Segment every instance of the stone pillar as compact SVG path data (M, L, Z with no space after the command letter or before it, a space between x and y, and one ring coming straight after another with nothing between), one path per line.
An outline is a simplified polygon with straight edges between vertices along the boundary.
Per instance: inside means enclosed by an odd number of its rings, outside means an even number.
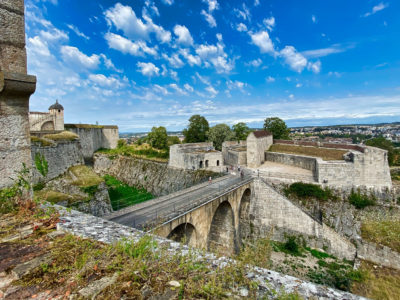
M10 186L13 182L12 178L15 178L15 172L20 170L24 162L29 168L31 164L29 124L29 97L35 91L36 85L36 77L27 75L25 40L24 15L24 0L1 0L0 5L0 188Z

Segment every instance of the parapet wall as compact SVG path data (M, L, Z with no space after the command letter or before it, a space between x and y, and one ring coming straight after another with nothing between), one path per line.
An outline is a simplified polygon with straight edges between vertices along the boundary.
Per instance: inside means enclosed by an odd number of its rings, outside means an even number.
M247 163L247 142L245 141L227 141L222 144L222 153L223 157L224 165L236 166L238 165L245 166Z
M79 140L73 141L61 141L51 146L47 146L43 147L36 143L32 143L31 147L32 163L33 170L32 175L32 181L34 184L40 181L46 182L59 176L60 175L65 173L71 166L80 165L84 163L81 147ZM48 164L48 173L45 178L40 174L36 168L35 163L35 159L36 153L42 154L45 158Z
M274 162L306 169L312 171L314 175L315 175L317 168L317 158L312 157L281 153L273 152L267 152L269 151L265 152L265 160L268 161Z
M85 159L92 159L94 152L101 148L110 149L116 148L119 137L118 128L117 126L109 126L81 124L65 124L65 129L79 135L82 148L83 155Z

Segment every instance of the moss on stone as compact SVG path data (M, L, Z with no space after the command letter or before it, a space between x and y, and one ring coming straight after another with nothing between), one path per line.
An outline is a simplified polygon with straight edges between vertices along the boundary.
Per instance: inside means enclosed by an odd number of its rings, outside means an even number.
M38 192L35 192L35 197L39 198L41 200L47 201L53 204L55 204L63 202L67 202L68 205L71 205L77 202L84 201L86 198L79 195L72 195L59 192L50 190L42 190Z
M37 143L41 145L39 146L46 147L54 145L53 141L43 138L40 138L36 136L31 136L30 139L31 139L31 143Z
M99 176L90 168L86 166L82 165L77 165L79 166L74 166L69 168L68 171L73 179L73 184L80 187L85 188L87 187L96 186L105 181L104 180L104 179Z
M75 133L68 131L63 131L63 132L55 134L50 134L44 135L44 138L49 139L54 141L58 141L63 140L71 141L75 140L79 138Z

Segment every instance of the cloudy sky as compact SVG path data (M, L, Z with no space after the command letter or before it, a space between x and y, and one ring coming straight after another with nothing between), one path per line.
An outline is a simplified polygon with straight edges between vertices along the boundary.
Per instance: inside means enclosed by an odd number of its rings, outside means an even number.
M36 93L30 98L31 111L45 111L57 98L65 109L65 121L69 123L86 123L117 124L122 132L149 131L152 126L165 126L169 130L178 130L186 127L188 118L194 114L205 115L212 125L223 122L230 125L242 121L253 127L261 126L267 116L280 116L291 126L400 121L400 1L360 0L301 0L119 0L26 0L26 33L28 60L28 73L38 77Z

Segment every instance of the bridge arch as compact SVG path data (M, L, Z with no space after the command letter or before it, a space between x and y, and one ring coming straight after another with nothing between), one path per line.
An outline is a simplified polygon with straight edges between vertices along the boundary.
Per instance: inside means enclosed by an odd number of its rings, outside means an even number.
M53 121L46 121L46 122L42 124L41 129L41 131L53 131L54 129L54 125Z
M245 240L250 238L252 232L250 216L250 208L251 192L250 188L247 188L243 193L240 201L239 214L239 228L238 232L239 236L239 241L241 245Z
M235 230L234 213L230 203L228 201L224 201L219 205L214 214L211 224L208 236L207 245L208 250L227 255L237 253L237 249L235 241Z
M197 235L196 228L190 223L182 223L174 228L169 234L166 238L195 247L197 243Z

